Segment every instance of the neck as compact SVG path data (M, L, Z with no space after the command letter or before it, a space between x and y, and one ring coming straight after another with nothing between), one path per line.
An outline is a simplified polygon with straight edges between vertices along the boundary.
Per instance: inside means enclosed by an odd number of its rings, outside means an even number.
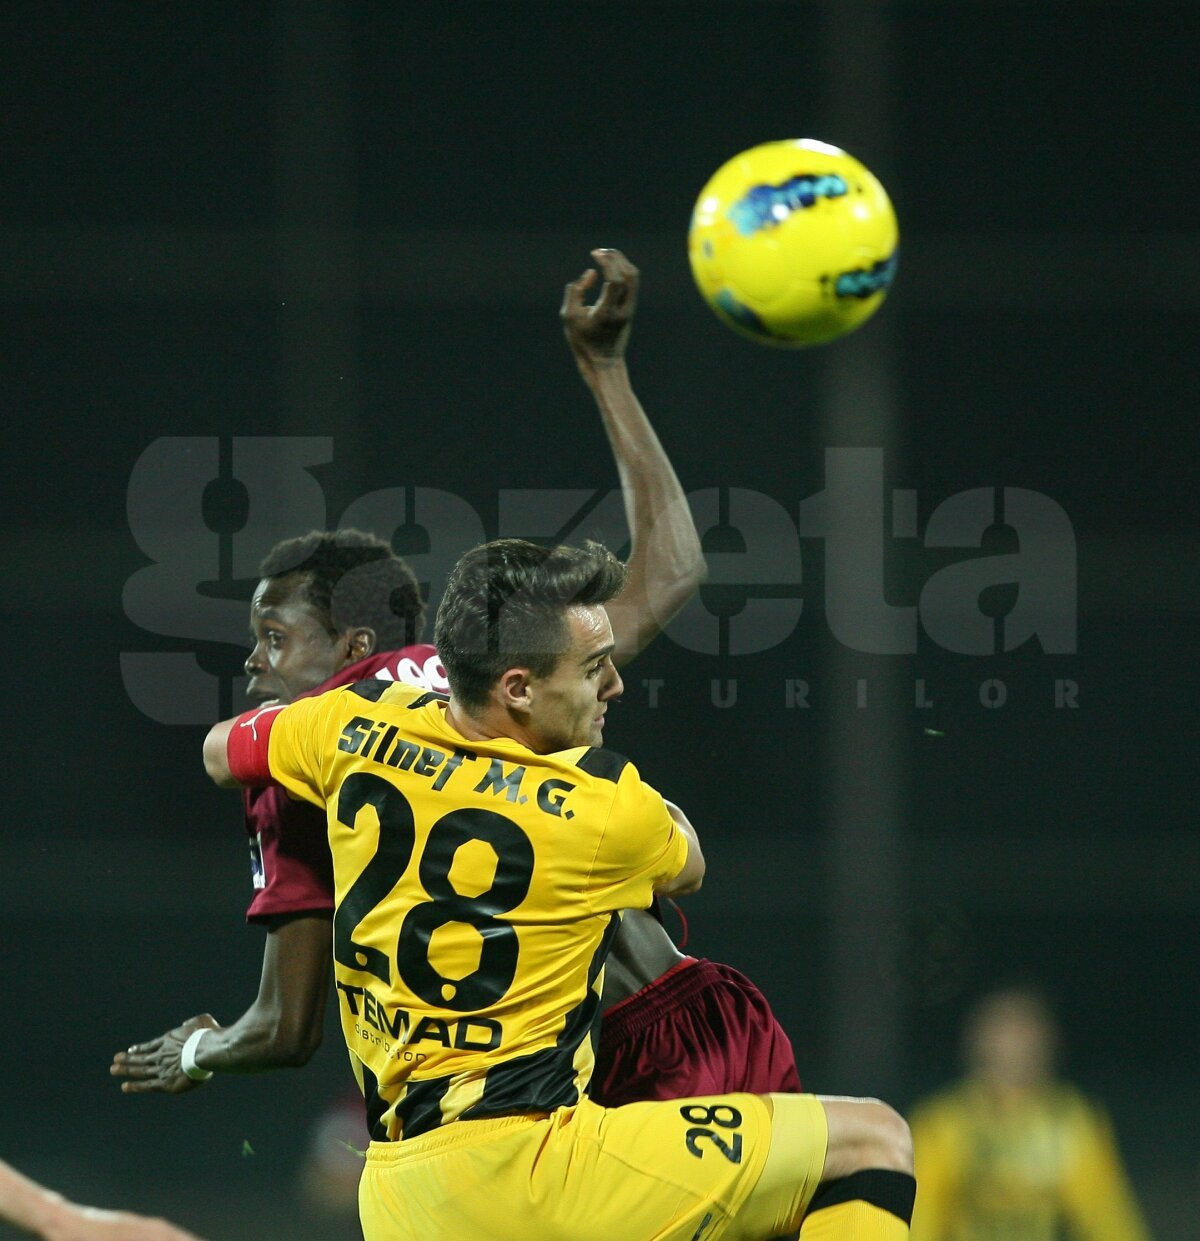
M509 714L498 715L496 709L490 705L474 712L452 694L446 709L446 722L466 739L478 741L502 739L515 741L533 750L537 750L530 732Z

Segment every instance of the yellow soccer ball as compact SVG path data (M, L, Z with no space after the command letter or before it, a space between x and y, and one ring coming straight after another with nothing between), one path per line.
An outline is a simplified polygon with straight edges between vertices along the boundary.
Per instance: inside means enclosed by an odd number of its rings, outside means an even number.
M784 346L803 346L829 341L860 326L880 307L892 283L897 263L898 228L893 207L881 183L864 165L841 149L810 139L770 142L741 152L719 168L698 196L689 231L689 257L696 284L715 313L729 326L757 341Z

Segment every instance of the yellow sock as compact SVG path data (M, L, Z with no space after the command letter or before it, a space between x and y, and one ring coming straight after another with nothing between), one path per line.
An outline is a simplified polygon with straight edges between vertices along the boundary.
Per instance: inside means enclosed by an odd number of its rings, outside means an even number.
M908 1237L915 1191L915 1179L904 1173L878 1169L870 1169L820 1186L809 1207L800 1231L800 1241L904 1241Z

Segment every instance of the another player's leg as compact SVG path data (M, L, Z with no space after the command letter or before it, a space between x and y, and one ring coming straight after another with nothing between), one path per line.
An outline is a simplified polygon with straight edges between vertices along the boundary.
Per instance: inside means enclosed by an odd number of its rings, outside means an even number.
M750 1238L789 1233L799 1227L801 1241L901 1241L908 1236L915 1190L911 1140L907 1124L893 1109L878 1101L783 1095L763 1096L771 1112L772 1145L762 1172L737 1220L736 1236ZM820 1162L819 1173L814 1168L814 1154Z
M911 1136L907 1123L892 1108L876 1100L822 1099L830 1135L822 1181L810 1202L800 1234L803 1241L832 1241L852 1238L856 1241L898 1241L908 1237L916 1189Z

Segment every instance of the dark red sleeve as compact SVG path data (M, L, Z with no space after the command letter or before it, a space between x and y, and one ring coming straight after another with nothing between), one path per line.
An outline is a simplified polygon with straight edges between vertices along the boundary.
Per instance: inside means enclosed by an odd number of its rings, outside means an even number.
M332 913L334 905L334 886L325 812L312 804L291 800L277 784L261 788L247 788L243 792L247 829L250 839L254 893L246 914L251 922L299 912Z
M282 706L259 707L236 718L227 739L226 756L231 775L242 785L256 786L268 783L271 779L268 755L270 731Z

